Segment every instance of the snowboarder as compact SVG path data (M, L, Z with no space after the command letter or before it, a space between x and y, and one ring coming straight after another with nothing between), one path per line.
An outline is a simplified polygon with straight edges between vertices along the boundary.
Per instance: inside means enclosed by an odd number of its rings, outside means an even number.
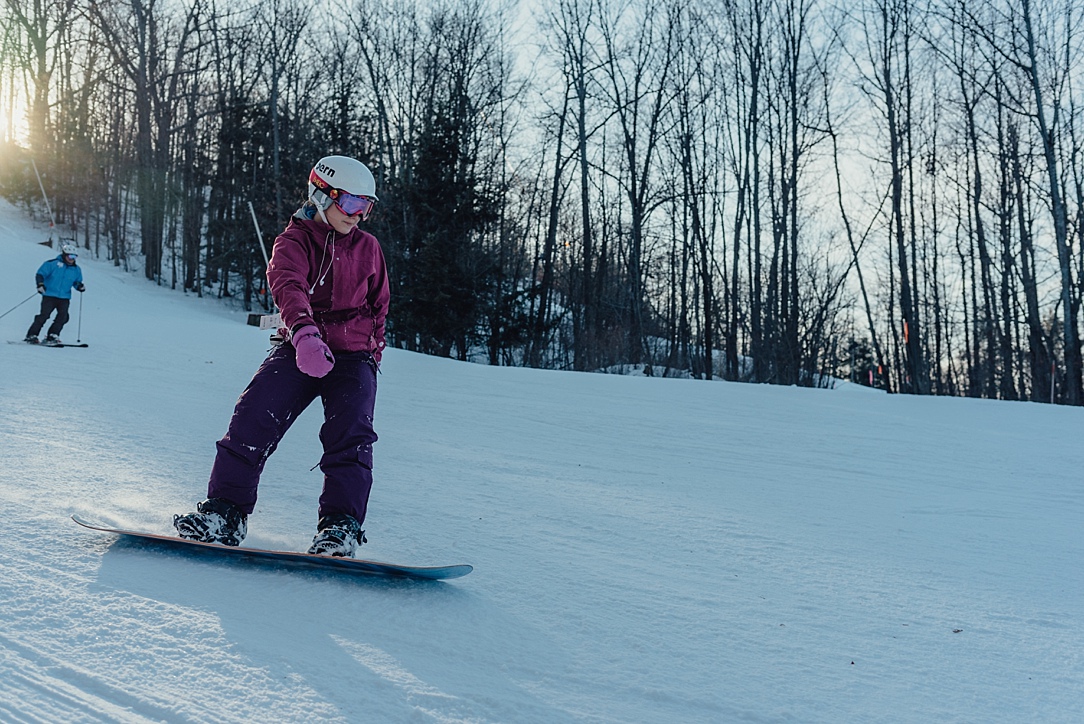
M377 439L373 423L378 368L385 345L385 321L390 295L385 259L376 237L356 227L369 217L377 201L373 175L361 161L341 155L322 158L309 173L308 198L276 239L267 272L269 287L283 319L280 334L286 341L272 349L237 402L225 436L219 442L208 485L207 499L197 504L197 512L175 516L173 524L182 538L238 546L247 534L247 517L253 512L262 467L292 423L318 395L323 402L325 420L319 435L324 449L319 465L325 477L319 502L317 532L308 553L351 557L365 540L362 528L372 483L373 444Z
M72 288L81 293L85 291L81 269L76 263L78 249L74 244L66 243L61 246L61 252L56 258L44 262L38 269L35 277L38 293L42 295L41 308L39 313L34 319L28 331L24 341L31 344L39 344L39 332L55 310L56 316L48 330L44 345L56 346L62 344L59 335L62 329L69 319L69 311Z

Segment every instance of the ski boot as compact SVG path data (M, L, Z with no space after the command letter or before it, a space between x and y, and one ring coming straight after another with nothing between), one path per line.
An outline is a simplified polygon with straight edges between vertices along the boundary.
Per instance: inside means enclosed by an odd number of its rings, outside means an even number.
M318 521L318 530L308 551L309 554L328 555L335 557L353 557L359 545L367 542L360 524L354 517L346 514L338 513L325 516Z
M59 346L63 344L61 340L57 334L48 334L42 344L46 346Z
M35 335L28 333L26 337L24 338L23 342L30 344L40 344L39 338Z
M181 538L203 542L223 544L229 546L239 546L247 533L247 515L241 512L239 508L224 498L211 498L197 504L197 512L174 516L173 524Z

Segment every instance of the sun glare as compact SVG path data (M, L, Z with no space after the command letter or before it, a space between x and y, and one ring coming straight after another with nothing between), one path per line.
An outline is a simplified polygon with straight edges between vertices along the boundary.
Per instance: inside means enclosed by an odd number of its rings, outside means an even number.
M25 109L18 106L14 108L5 103L0 105L0 142L24 145L28 142L29 132L26 116Z

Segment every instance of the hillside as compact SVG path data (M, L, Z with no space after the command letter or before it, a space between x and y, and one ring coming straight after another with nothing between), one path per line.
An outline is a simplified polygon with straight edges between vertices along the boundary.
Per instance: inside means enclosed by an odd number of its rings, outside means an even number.
M1035 404L893 396L851 385L821 390L487 367L392 350L386 353L377 408L376 481L368 518L365 557L416 563L472 563L472 575L446 584L390 582L203 560L141 548L76 528L69 514L161 532L202 497L214 450L238 395L267 350L267 333L245 325L242 311L154 286L103 261L80 257L88 289L62 337L89 342L87 350L0 346L0 721L435 722L1072 722L1084 719L1084 484L1084 410ZM302 416L268 464L247 542L253 546L302 549L312 537L319 483L318 405ZM0 202L0 314L33 292L33 272L52 252L36 243L46 236ZM0 337L21 340L36 310L37 298L0 320Z

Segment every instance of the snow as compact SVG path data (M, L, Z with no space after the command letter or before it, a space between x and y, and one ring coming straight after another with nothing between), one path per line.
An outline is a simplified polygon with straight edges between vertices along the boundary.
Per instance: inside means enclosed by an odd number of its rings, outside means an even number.
M87 293L75 299L64 339L88 341L88 349L51 349L0 343L0 721L433 722L1072 722L1084 720L1084 445L1084 409L1024 403L892 396L850 385L824 390L489 367L388 350L379 383L375 482L363 551L367 558L417 564L472 563L472 575L445 583L404 582L295 571L165 552L79 529L68 515L169 534L171 517L202 498L214 450L238 395L268 349L268 333L245 325L245 314L218 301L182 295L83 255ZM247 545L303 550L314 532L321 414L318 404L302 415L267 465ZM0 202L0 314L33 292L33 271L53 253L40 245L47 232ZM0 320L0 337L20 340L37 309L37 297Z

